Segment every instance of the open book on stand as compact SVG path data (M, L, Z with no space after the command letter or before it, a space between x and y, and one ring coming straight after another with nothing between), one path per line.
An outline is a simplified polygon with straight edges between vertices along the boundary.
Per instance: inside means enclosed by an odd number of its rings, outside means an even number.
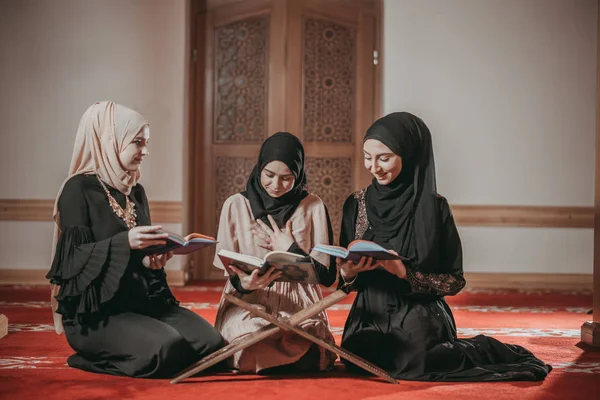
M267 253L263 259L257 257L246 255L223 249L218 252L218 255L230 276L236 274L229 269L229 265L233 265L249 274L256 269L259 269L259 275L266 273L272 267L283 274L275 281L293 282L307 284L318 284L318 278L311 259L312 258L292 253L280 251L274 251Z
M163 254L172 251L176 254L181 255L188 254L207 247L215 245L218 242L212 237L196 233L192 233L184 237L175 233L161 230L156 233L168 233L165 245L153 246L147 248L143 250L146 254Z
M383 261L388 260L406 260L406 258L395 254L375 243L370 241L360 240L355 240L349 244L347 249L341 246L325 245L319 244L314 246L313 250L346 260L350 260L356 263L359 261L362 256L369 257L373 257L373 260Z

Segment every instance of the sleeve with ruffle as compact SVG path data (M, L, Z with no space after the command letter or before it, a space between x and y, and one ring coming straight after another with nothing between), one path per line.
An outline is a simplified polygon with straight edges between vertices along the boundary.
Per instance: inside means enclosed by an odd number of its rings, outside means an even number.
M61 232L51 270L46 277L61 287L56 298L59 303L58 312L63 315L84 314L90 314L99 311L101 306L113 298L119 287L121 279L125 273L129 262L130 251L128 242L127 231L122 232L110 238L98 242L94 242L93 234L90 228L85 226L71 226Z
M65 186L59 200L61 234L58 241L54 258L51 268L46 277L60 288L56 297L59 303L58 312L71 317L98 312L102 306L113 298L119 287L121 280L129 264L130 252L127 230L101 241L95 241L94 235L90 225L88 214L88 206L85 198L81 181L77 180L70 180Z

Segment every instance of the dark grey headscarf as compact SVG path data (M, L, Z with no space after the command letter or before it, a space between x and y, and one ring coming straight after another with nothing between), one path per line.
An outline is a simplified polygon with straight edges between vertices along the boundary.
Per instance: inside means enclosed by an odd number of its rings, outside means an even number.
M439 240L440 218L438 204L433 151L430 131L422 120L414 115L406 112L397 112L385 116L374 122L366 132L363 142L369 139L375 139L386 145L396 154L402 157L403 167L398 177L388 185L380 185L375 178L366 190L367 216L376 238L388 243L401 255L408 257L412 265L423 272L434 270L438 264L439 256Z
M257 163L251 173L247 183L247 190L242 193L249 200L254 219L260 219L269 225L267 215L272 215L280 229L284 226L296 209L301 200L308 195L304 165L304 150L299 138L287 132L278 132L271 136L262 144ZM260 176L263 169L268 163L276 160L285 163L294 175L295 179L293 189L278 198L271 197L260 184Z

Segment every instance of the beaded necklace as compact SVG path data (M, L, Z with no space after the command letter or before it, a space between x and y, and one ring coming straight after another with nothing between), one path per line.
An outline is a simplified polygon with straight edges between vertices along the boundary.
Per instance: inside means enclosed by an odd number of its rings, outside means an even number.
M126 205L125 210L122 208L110 193L102 180L97 176L97 178L104 190L108 198L109 204L116 215L123 220L129 229L133 228L137 225L136 220L137 214L136 216L135 205L129 198L129 196L125 196L126 200Z

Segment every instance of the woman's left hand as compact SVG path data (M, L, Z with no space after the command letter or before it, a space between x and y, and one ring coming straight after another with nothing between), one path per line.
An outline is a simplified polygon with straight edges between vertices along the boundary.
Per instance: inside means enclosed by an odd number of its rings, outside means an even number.
M162 269L173 256L173 252L172 251L161 255L157 255L153 254L144 257L142 261L143 264L146 268L154 270L158 270Z
M295 241L295 239L292 233L292 223L288 220L284 229L279 229L277 224L272 216L268 215L267 217L273 229L266 224L261 220L256 220L257 224L251 230L253 234L259 239L256 243L257 245L270 251L277 250L286 252Z
M406 278L407 271L406 273L406 268L402 261L403 260L387 260L385 261L380 261L380 265L386 270L390 273L397 276L402 279ZM389 251L398 256L398 253L393 250Z

